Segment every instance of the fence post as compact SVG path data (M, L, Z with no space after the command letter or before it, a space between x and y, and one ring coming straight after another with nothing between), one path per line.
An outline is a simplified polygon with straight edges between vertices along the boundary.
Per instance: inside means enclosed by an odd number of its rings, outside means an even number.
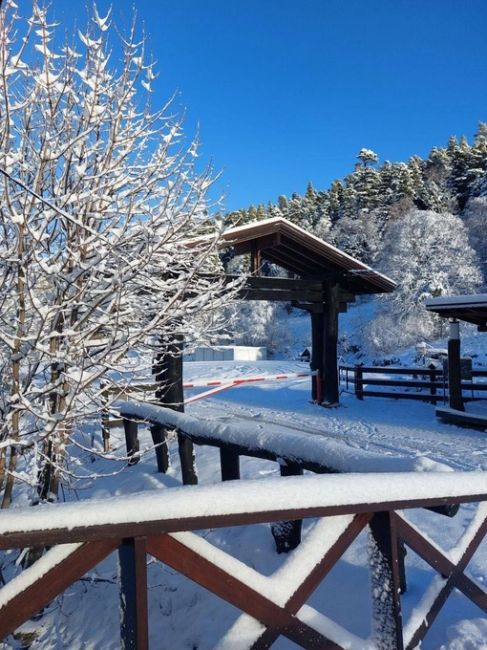
M354 373L355 394L358 400L363 400L363 373L362 366L356 363Z
M110 437L109 418L110 416L108 406L109 398L109 394L108 385L103 381L100 386L101 388L100 400L101 402L101 422L103 445L104 452L108 452L110 449Z
M150 428L152 438L155 448L157 467L158 472L166 473L169 467L169 458L166 427L154 423Z
M119 548L120 609L121 615L121 646L123 650L148 650L148 618L147 595L146 546L145 537L124 539Z
M236 480L240 479L239 454L235 452L231 446L224 444L220 448L220 455L221 475L222 481L232 480Z
M138 425L136 421L129 419L126 416L123 421L128 461L128 465L134 465L138 463L140 459L138 455L139 450L138 429Z
M275 541L277 553L286 553L297 547L301 541L302 520L294 520L292 521L282 521L271 524L271 531ZM281 476L297 476L303 474L303 469L301 465L294 462L286 461L285 464L280 464L280 472Z
M437 391L436 386L434 386L435 381L436 383L437 375L437 370L433 368L431 369L430 370L430 379L431 385L430 387L431 403L435 405L437 404Z
M370 531L369 558L371 577L372 601L373 639L378 650L404 650L400 596L403 583L401 576L401 558L399 558L399 548L394 517L392 512L379 512L374 514L369 525Z

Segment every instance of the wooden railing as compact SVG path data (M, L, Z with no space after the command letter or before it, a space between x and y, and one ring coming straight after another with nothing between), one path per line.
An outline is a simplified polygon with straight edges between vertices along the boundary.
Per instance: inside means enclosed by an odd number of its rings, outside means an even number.
M342 365L340 369L341 380L346 390L353 390L357 398L362 400L366 397L382 397L421 400L435 404L439 401L448 401L448 381L441 369L433 368L419 368L364 366L360 365L350 366ZM487 378L487 370L473 369L471 381L462 381L461 385L464 401L479 399L486 399L487 395L483 395L487 390L487 381L482 382L474 381L475 378ZM370 386L397 390L370 390ZM388 376L379 378L372 376L378 374ZM474 395L476 391L482 393L481 397Z
M146 562L147 554L169 566L251 616L256 622L249 648L268 648L281 634L303 648L341 649L346 629L321 625L320 613L302 606L364 528L369 527L371 538L369 559L372 591L373 642L378 650L411 650L417 647L438 615L451 591L456 588L487 614L487 591L464 573L468 563L487 533L487 484L486 473L445 473L306 476L223 483L213 486L176 488L99 502L50 505L5 512L0 519L0 549L48 546L47 554L0 590L0 638L7 636L115 550L119 553L122 614L121 627L121 647L142 650L149 647ZM302 551L299 547L275 576L265 577L189 531L306 518L323 517L310 532L310 541ZM482 502L454 553L446 553L409 523L402 509L455 505L474 502ZM403 623L401 611L401 566L399 552L402 541L442 576L434 593L430 590L417 610L424 613Z

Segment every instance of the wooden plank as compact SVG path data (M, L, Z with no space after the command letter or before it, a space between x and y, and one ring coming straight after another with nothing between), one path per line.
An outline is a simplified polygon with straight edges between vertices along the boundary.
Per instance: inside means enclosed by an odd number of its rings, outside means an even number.
M337 650L341 648L287 611L224 570L168 535L161 535L148 538L147 543L148 552L165 564L171 567L218 596L260 621L267 626L305 648L321 648L325 650Z
M387 386L402 388L422 388L430 391L433 387L435 389L443 387L443 382L437 381L412 380L392 379L382 379L364 378L363 383L366 387L367 385L376 386L382 386L389 387ZM429 399L431 399L431 393L429 392Z
M99 563L118 547L120 539L106 539L101 541L94 541L83 544L66 558L39 578L35 582L5 604L0 610L0 639L4 638L22 624L47 605L56 597L88 571Z
M78 542L115 538L135 537L165 532L172 532L272 522L287 519L291 520L303 518L365 513L412 508L424 508L462 503L475 503L487 500L487 493L473 494L466 493L455 496L414 499L405 499L375 503L356 503L345 506L341 505L332 505L303 508L289 508L259 512L243 512L220 515L201 515L183 516L173 519L162 519L124 523L83 525L33 531L17 531L0 535L0 548L5 549L40 545L38 544L50 545L61 543Z
M363 390L362 393L363 396L375 397L379 397L399 399L411 399L425 401L430 401L432 397L428 394L420 393L415 392L415 393L396 392L388 391L371 391Z

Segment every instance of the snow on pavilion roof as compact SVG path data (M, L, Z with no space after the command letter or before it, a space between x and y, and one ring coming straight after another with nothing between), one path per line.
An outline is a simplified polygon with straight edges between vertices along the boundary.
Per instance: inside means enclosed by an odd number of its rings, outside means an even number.
M480 331L487 331L487 294L478 294L474 295L460 295L427 299L425 304L428 311L436 312L443 317L453 318L471 323L477 325Z
M334 272L345 279L354 293L380 293L393 291L396 286L394 281L344 252L283 218L278 217L251 223L224 231L221 236L219 246L221 248L233 247L237 255L259 250L262 256L270 262L290 271L303 278L318 280Z

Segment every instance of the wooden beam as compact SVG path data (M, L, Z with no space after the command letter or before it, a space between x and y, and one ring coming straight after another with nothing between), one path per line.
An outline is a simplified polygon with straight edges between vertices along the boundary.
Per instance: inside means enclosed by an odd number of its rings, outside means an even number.
M0 608L0 639L4 639L9 634L43 608L51 601L87 572L107 557L120 543L120 539L106 539L102 541L88 542L77 548L63 560L41 576L34 582L8 600L4 606Z
M301 290L293 291L266 289L249 289L243 288L238 291L238 297L242 300L261 301L259 300L286 302L292 302L297 300L311 302L323 302L323 297L322 293Z

